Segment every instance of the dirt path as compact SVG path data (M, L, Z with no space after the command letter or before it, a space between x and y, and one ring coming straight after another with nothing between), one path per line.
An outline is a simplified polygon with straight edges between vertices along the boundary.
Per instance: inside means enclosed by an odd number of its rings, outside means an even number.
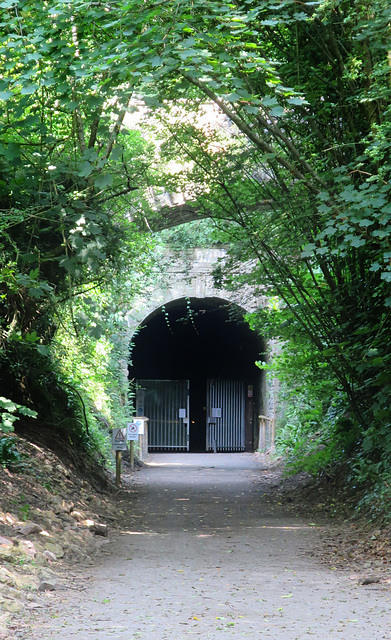
M48 610L37 614L30 628L17 636L26 640L166 640L242 638L282 640L302 640L312 637L322 640L378 640L391 638L391 593L389 584L360 585L349 574L323 566L310 556L310 549L319 539L319 527L268 501L268 485L263 483L264 472L257 467L255 457L250 454L184 455L152 455L148 466L139 471L134 482L136 492L132 504L124 505L126 527L111 542L94 567L78 571L68 588L47 595L51 604Z

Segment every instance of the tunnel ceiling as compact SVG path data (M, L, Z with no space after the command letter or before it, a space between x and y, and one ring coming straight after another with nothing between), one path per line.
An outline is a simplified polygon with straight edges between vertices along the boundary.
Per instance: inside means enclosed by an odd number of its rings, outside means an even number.
M132 342L130 378L169 379L202 379L211 378L234 379L250 379L260 373L254 362L263 358L264 345L261 340L248 326L243 319L243 312L237 305L215 298L194 298L176 300L155 311L144 321Z

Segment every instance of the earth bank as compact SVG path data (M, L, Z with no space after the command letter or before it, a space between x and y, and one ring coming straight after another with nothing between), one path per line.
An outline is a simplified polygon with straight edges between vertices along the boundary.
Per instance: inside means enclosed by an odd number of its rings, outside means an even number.
M17 447L22 459L8 468L0 468L0 640L14 637L14 618L44 606L49 592L63 587L67 582L68 568L75 564L90 562L107 542L108 528L117 518L118 514L110 492L99 491L93 483L80 475L72 464L63 461L54 453L45 447L33 444L23 438L17 438Z

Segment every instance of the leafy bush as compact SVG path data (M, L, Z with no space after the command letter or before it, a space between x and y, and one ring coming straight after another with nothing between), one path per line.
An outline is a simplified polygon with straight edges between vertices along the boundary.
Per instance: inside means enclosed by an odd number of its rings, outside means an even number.
M352 459L349 463L350 472L348 478L349 485L359 496L356 507L356 511L358 515L362 515L371 521L380 519L387 521L391 521L391 471L387 459L376 462L366 455L361 453Z
M273 338L278 337L282 338L269 362L258 363L259 367L267 371L280 382L279 400L278 405L281 409L277 421L276 446L278 453L284 457L289 471L293 473L305 471L312 475L330 474L335 466L350 457L358 445L360 436L357 422L350 416L346 395L327 363L327 359L312 346L309 340L298 332L291 322L287 322L284 308L270 300L269 309L263 309L249 317L250 325L263 335Z
M108 432L114 427L125 427L131 415L131 409L128 398L128 387L126 374L128 343L121 314L115 313L113 303L107 290L98 289L73 301L73 314L71 315L67 306L57 311L61 316L61 322L52 342L51 349L70 401L77 409L80 428L85 433L87 446L104 457L105 463L111 464L111 441ZM91 330L99 328L99 334Z

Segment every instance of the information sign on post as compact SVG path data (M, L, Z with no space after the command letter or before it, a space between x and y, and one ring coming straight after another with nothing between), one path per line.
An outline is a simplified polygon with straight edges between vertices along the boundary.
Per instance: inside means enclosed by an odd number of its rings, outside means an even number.
M112 448L117 451L125 451L127 450L126 439L125 429L118 428L114 428L116 429L113 429L112 438Z
M138 435L144 435L145 431L145 419L140 417L135 417L132 419L132 423L136 424L138 428Z
M139 425L136 423L139 421L135 421L127 424L127 440L130 441L134 441L138 440L139 432Z

